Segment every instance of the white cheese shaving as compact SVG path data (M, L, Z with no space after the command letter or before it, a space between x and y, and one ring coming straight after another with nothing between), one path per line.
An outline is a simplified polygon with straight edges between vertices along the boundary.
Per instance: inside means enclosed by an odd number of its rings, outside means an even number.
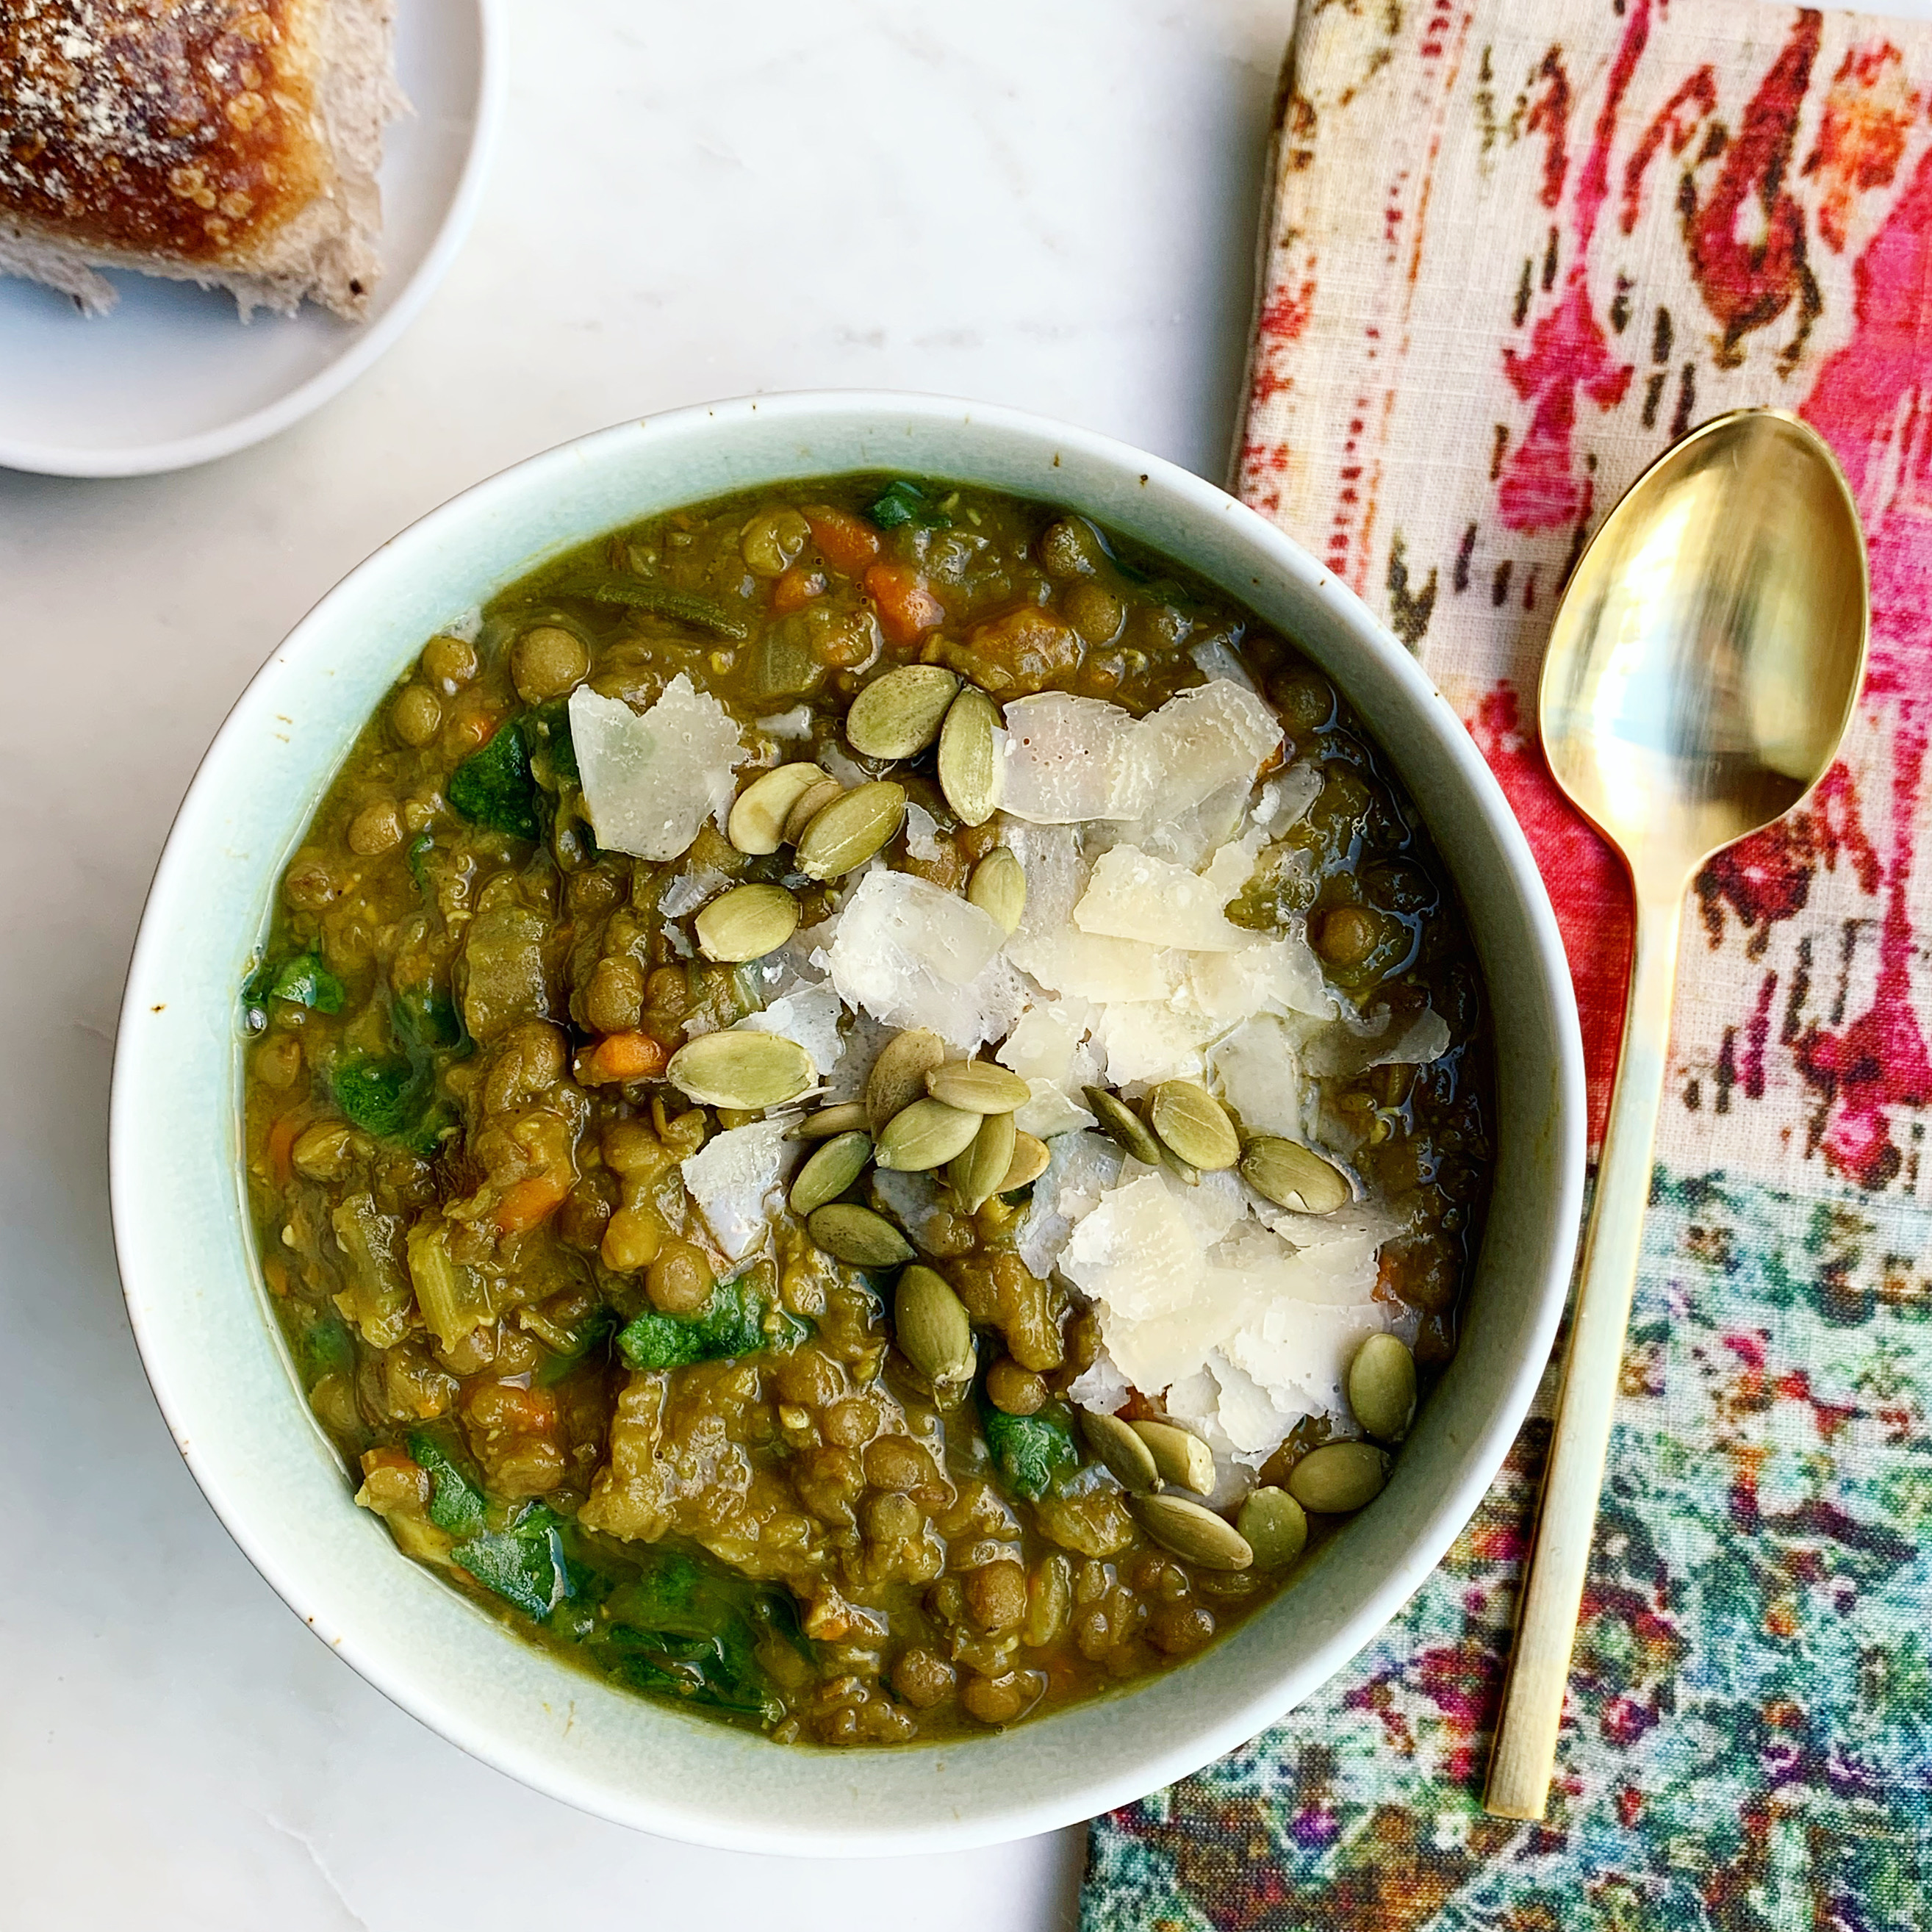
M757 729L767 735L784 740L806 739L811 735L813 714L809 706L802 704L784 712L758 718L756 722Z
M1028 997L1017 974L1000 953L1005 934L990 914L916 876L880 869L866 876L841 911L837 934L826 959L840 998L896 1028L929 1027L954 1047L968 1052L1005 1034L1024 1008Z
M1348 1077L1382 1064L1425 1064L1438 1058L1450 1048L1450 1037L1446 1022L1430 1007L1426 1007L1398 1033L1390 1024L1385 1010L1380 1032L1365 1038L1340 1028L1329 1029L1309 1045L1305 1064L1317 1078Z
M1205 876L1148 854L1133 845L1120 844L1106 854L1094 866L1088 887L1073 911L1074 922L1083 932L1193 951L1233 952L1252 944L1255 935L1231 924L1221 910L1246 878L1230 886L1226 881L1244 862L1252 870L1238 846L1225 848L1236 854L1234 868L1222 867L1219 857Z
M657 861L674 859L688 849L707 818L728 810L734 794L733 771L747 757L737 726L718 700L694 691L687 675L680 672L655 703L640 715L620 699L603 697L586 685L578 687L569 699L568 715L585 800L599 842L604 848Z
M1206 1056L1210 1085L1234 1112L1250 1136L1267 1135L1306 1142L1304 1125L1307 1110L1297 1028L1277 1015L1260 1013L1244 1022L1210 1047Z
M680 1166L682 1178L710 1232L728 1258L737 1261L759 1244L775 1211L788 1171L800 1151L799 1143L786 1142L784 1135L800 1116L794 1111L717 1134Z
M659 897L658 910L665 919L678 919L696 910L731 884L730 877L718 867L700 866L674 876Z
M937 823L931 814L916 802L908 803L904 823L907 850L912 856L927 862L938 860L944 855L937 838Z
M1004 808L1015 818L1038 823L1070 824L1089 820L1137 817L1152 788L1144 763L1130 757L1138 727L1130 712L1104 700L1057 692L1011 700L1003 710L1007 736L1004 764Z

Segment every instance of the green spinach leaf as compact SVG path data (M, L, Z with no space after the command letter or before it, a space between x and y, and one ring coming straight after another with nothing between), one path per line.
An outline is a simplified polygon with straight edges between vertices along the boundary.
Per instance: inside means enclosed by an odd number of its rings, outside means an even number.
M536 786L524 734L513 722L500 725L487 744L463 760L452 773L445 791L451 807L468 821L512 836L534 840L542 836Z
M982 1400L982 1425L1000 1478L1012 1494L1030 1502L1042 1495L1060 1468L1076 1466L1081 1459L1069 1421L1055 1406L1025 1416L1006 1414Z

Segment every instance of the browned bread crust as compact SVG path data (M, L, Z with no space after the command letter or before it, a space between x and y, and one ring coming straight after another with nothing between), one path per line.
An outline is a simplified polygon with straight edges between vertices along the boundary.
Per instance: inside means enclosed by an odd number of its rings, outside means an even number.
M373 246L380 217L374 178L383 124L401 104L390 70L391 0L0 0L0 272L27 274L64 290L90 309L108 306L113 293L93 267L127 267L231 287L246 314L256 304L290 312L307 296L351 317L362 314L379 270Z

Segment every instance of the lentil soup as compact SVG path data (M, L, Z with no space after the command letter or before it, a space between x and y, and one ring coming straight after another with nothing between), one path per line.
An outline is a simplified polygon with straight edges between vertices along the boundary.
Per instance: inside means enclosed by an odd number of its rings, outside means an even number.
M282 878L262 959L244 990L248 1183L266 1281L311 1408L400 1547L523 1635L623 1685L790 1742L893 1744L1003 1726L1183 1660L1274 1596L1316 1541L1378 1492L1419 1397L1449 1357L1487 1186L1491 1068L1480 981L1460 908L1411 802L1325 677L1226 595L1060 508L928 479L848 476L698 506L618 531L544 567L434 638L356 743Z

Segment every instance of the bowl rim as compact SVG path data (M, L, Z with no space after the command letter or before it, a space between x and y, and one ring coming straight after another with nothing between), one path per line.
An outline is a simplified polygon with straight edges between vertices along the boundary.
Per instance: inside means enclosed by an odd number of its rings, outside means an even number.
M152 1390L190 1472L237 1546L292 1610L386 1696L473 1756L590 1813L655 1833L734 1850L825 1856L887 1855L964 1849L1055 1829L1131 1801L1202 1767L1280 1719L1375 1637L1437 1564L1492 1483L1541 1381L1567 1298L1583 1187L1585 1091L1581 1036L1562 937L1526 838L1474 741L1411 653L1334 575L1274 525L1192 472L1113 439L1026 412L914 392L816 389L701 403L590 433L508 466L421 517L344 576L290 632L241 692L195 770L158 862L126 977L112 1084L109 1148L114 1235L129 1316ZM160 986L170 934L164 912L198 861L183 831L222 783L222 767L261 713L292 657L326 638L334 614L373 566L425 551L444 536L488 522L502 500L622 454L639 436L763 416L780 424L831 416L977 428L1016 439L1042 439L1166 491L1194 527L1204 518L1233 519L1245 545L1311 587L1382 672L1403 687L1414 712L1464 782L1522 907L1533 941L1537 986L1552 1015L1556 1052L1549 1106L1549 1218L1557 1238L1537 1288L1534 1319L1519 1332L1505 1398L1485 1416L1463 1454L1466 1474L1432 1510L1426 1533L1368 1590L1343 1628L1220 1718L1142 1748L1125 1766L1078 1762L1053 1798L992 1799L908 1823L799 1828L783 1819L727 1819L681 1804L675 1794L623 1790L513 1743L455 1710L436 1683L375 1657L346 1622L338 1628L278 1556L234 1495L228 1472L201 1450L194 1414L176 1399L155 1358L165 1322L149 1328L142 1204L135 1179L146 1076L136 1028ZM858 1755L944 1760L951 1747L924 1746ZM830 1770L846 1755L793 1745L779 1749ZM266 1308L250 1311L272 1330Z
M508 87L506 0L465 0L476 49L477 79L467 146L458 178L428 246L392 303L318 370L274 399L214 427L156 442L94 446L0 436L0 466L32 474L98 478L142 476L194 467L246 449L289 428L338 395L383 356L417 318L440 286L474 224L506 112Z

